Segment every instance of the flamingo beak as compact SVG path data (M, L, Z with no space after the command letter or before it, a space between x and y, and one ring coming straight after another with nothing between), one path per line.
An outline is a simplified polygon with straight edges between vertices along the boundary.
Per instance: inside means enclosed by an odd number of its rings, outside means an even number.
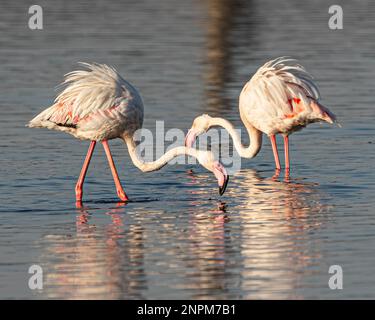
M220 162L216 161L214 164L214 167L213 172L215 175L218 181L219 189L219 193L221 197L223 195L225 191L229 180L229 176L226 171L224 167Z
M191 148L193 146L196 139L197 134L195 133L193 129L190 129L186 135L185 140L185 146L189 148Z
M219 187L219 193L221 197L224 193L226 189L229 179L229 175L227 175L224 181L224 182L223 186Z
M323 116L322 119L330 124L333 124L335 121L336 120L334 115L327 112L323 112Z

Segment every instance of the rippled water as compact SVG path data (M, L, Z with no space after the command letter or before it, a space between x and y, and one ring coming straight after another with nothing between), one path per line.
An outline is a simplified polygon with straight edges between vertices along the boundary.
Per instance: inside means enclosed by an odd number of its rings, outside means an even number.
M213 298L217 299L298 298L375 298L375 253L374 147L375 7L372 1L335 1L344 8L344 30L328 30L328 4L324 1L275 1L225 0L151 1L99 1L77 0L68 4L64 1L38 1L44 9L44 31L30 31L27 27L29 1L2 1L0 13L0 137L0 298ZM290 55L299 59L315 76L321 89L323 100L339 117L342 128L325 125L313 125L291 137L292 172L290 182L284 176L274 177L272 152L268 140L255 160L242 160L242 169L232 176L226 195L218 198L214 178L198 166L167 166L159 172L143 174L134 167L121 141L111 142L116 163L126 190L133 200L126 205L118 203L109 169L101 146L95 152L84 189L85 209L75 209L74 188L88 145L61 133L24 128L25 122L53 101L55 87L62 79L62 75L76 67L76 61L94 61L115 65L123 76L140 89L146 106L144 127L154 130L156 120L165 120L166 128L180 128L186 131L195 116L204 112L225 117L243 128L239 120L237 101L240 90L252 73L265 61L280 55ZM34 292L28 288L28 267L33 264L42 265L44 273L44 289ZM332 265L341 265L344 273L344 290L333 291L328 288L328 268Z

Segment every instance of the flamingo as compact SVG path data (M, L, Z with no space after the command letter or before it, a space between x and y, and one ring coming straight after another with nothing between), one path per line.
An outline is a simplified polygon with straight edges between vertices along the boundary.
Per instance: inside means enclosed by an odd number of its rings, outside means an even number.
M185 138L186 147L192 147L197 136L206 132L213 126L220 126L226 129L232 138L234 146L241 157L252 158L256 156L262 147L262 133L267 134L270 139L275 160L276 172L280 171L281 167L276 142L276 133L284 136L285 166L286 172L289 173L290 167L289 144L289 135L294 132L300 130L311 123L322 121L332 124L336 122L336 116L319 102L320 96L319 91L310 74L295 59L280 57L266 63L260 67L250 80L244 85L239 98L239 106L240 116L246 128L250 138L250 145L246 147L241 142L240 137L232 124L225 119L204 114L195 118L192 125Z
M87 69L73 71L67 74L62 84L66 87L55 99L54 104L40 113L28 123L29 127L47 128L68 133L79 139L91 141L89 147L75 190L77 204L82 203L82 189L89 164L97 142L102 142L106 154L116 187L118 197L123 201L128 201L129 199L122 186L109 147L108 140L118 138L122 139L127 146L133 164L143 172L155 171L161 168L174 158L181 155L188 155L196 158L203 167L214 173L218 181L220 196L224 193L228 180L228 175L222 164L214 159L212 152L199 150L182 146L171 149L155 161L147 162L140 158L136 150L137 145L133 138L134 133L143 126L144 108L140 94L131 84L122 78L114 68L103 64L80 63Z

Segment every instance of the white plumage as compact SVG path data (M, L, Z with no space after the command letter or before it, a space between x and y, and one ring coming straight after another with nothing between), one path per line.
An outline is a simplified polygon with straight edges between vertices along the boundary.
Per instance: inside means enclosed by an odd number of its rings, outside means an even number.
M30 121L29 127L45 127L51 129L67 132L80 139L93 140L99 141L112 139L118 137L125 132L132 136L134 132L142 127L143 119L143 103L141 98L136 89L129 83L121 77L115 69L105 65L95 64L81 63L81 65L86 66L88 70L79 70L71 72L65 75L65 80L60 86L65 87L56 98L54 104Z
M105 148L115 181L118 193L122 200L128 199L121 187L108 145L107 140L117 138L122 138L127 145L133 163L144 172L158 170L174 158L181 155L189 155L195 157L203 167L214 173L218 180L220 194L224 193L228 178L227 174L223 166L216 160L210 151L199 151L191 148L181 147L174 148L170 150L154 162L144 162L137 153L137 146L133 138L135 132L142 128L144 112L143 102L138 92L130 83L123 79L115 69L106 65L81 63L88 70L79 70L68 73L61 85L63 89L56 98L54 104L39 114L29 122L28 127L40 127L67 132L77 138L92 141L81 175L76 187L76 193L77 201L81 201L82 195L82 185L96 141L101 141Z
M239 106L240 116L250 136L251 144L247 147L243 146L239 137L231 123L221 118L213 118L207 115L200 116L195 119L186 139L186 146L192 146L196 136L205 132L212 126L222 126L228 130L233 139L235 148L242 157L251 158L256 156L262 146L262 133L266 134L271 138L277 170L280 168L275 137L276 134L283 134L286 145L286 168L289 168L288 136L295 131L299 130L311 123L321 121L332 123L336 121L336 116L319 102L320 96L319 91L311 75L296 60L284 57L280 57L261 66L243 88L239 98Z
M325 108L317 103L320 98L320 93L311 76L296 60L282 57L268 62L258 69L252 78L245 85L240 96L240 105L241 115L257 129L268 135L278 134L276 133L288 134L305 126L310 123L323 120L334 121L336 117Z

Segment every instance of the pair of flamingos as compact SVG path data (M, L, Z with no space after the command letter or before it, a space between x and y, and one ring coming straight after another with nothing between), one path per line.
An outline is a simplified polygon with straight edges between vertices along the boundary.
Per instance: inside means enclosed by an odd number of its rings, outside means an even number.
M319 103L319 92L310 74L295 60L281 57L264 64L245 85L241 93L239 101L240 116L249 134L251 144L245 148L232 124L223 118L213 118L207 115L203 115L196 118L185 139L185 146L177 147L170 150L157 160L152 162L144 162L136 152L136 144L133 138L134 133L142 127L144 112L143 102L139 93L132 85L121 77L115 69L105 65L82 63L88 70L78 70L67 74L63 83L66 87L57 97L54 104L29 121L28 127L41 127L66 132L79 139L91 141L75 190L77 204L82 202L82 189L86 173L97 141L102 142L113 176L119 198L123 201L128 201L128 197L122 187L108 144L108 139L121 138L126 144L133 163L143 172L155 171L161 168L174 158L181 155L188 155L196 158L202 166L214 173L218 181L220 196L224 193L228 180L228 175L222 164L214 158L213 152L194 149L192 146L197 136L207 131L210 127L221 126L228 130L233 139L235 147L241 157L254 158L261 148L263 133L267 134L271 141L277 170L280 166L275 135L280 134L284 135L286 169L289 170L289 145L288 136L293 132L299 130L308 124L319 121L334 123L336 118L330 111Z

